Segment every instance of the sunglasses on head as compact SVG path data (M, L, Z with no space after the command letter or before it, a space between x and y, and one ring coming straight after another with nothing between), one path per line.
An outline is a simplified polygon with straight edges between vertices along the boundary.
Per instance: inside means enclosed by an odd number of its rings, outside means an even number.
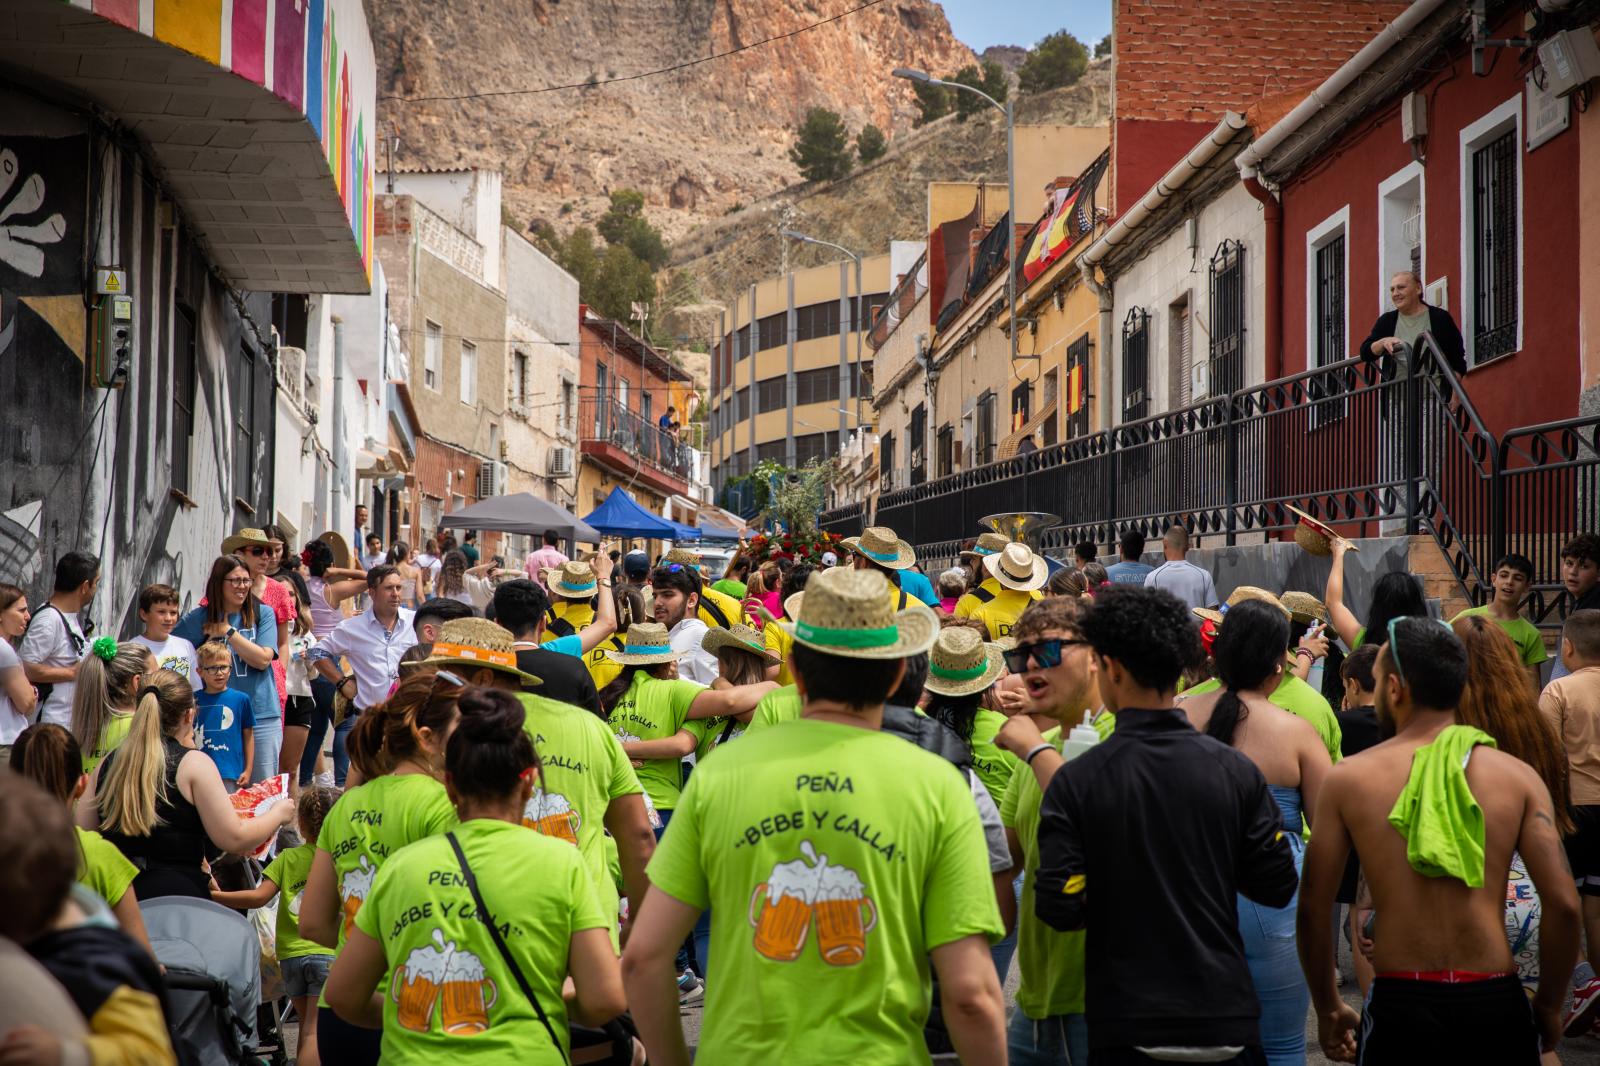
M1406 685L1397 638L1399 624L1403 622L1420 622L1440 625L1454 633L1449 624L1441 619L1433 619L1414 616L1399 616L1389 620L1387 627L1388 644L1391 660L1394 664L1396 674L1402 686Z
M1039 669L1050 669L1058 666L1062 663L1064 649L1076 645L1085 645L1087 641L1079 639L1053 638L1019 646L1003 653L1007 668L1014 674L1022 674L1030 669L1030 658Z

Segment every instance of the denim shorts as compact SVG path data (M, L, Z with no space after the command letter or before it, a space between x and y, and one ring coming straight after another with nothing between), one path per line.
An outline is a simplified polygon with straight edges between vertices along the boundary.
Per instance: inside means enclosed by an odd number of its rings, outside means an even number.
M334 956L330 954L314 954L280 960L280 967L284 989L283 994L292 998L307 996L320 997Z

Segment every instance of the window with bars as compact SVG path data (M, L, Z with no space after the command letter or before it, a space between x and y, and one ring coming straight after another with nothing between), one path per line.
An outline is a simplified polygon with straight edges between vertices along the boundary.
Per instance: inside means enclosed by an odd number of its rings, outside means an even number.
M1211 329L1208 357L1208 390L1211 395L1223 395L1239 390L1244 382L1245 292L1244 262L1246 250L1241 242L1229 239L1219 245L1210 262L1210 291Z
M734 404L733 420L735 423L747 421L750 416L750 388L746 386L735 393Z
M947 424L938 431L936 439L935 462L935 477L943 477L951 475L954 471L955 445L953 427Z
M1088 399L1090 370L1089 366L1090 338L1087 332L1067 347L1067 360L1066 431L1069 440L1089 433L1089 406Z
M837 401L839 397L839 369L834 366L796 372L796 405Z
M255 467L256 421L255 399L256 395L256 355L249 345L241 344L239 352L238 383L234 396L235 410L235 449L234 496L248 501L253 497L251 489Z
M1123 421L1134 421L1147 417L1149 413L1148 371L1149 367L1149 315L1143 308L1134 307L1128 313L1122 327L1122 409Z
M910 484L919 484L927 480L926 447L926 433L927 413L925 404L919 404L912 410L908 433L910 453Z
M787 397L786 378L781 376L758 381L757 412L762 413L784 409L787 405Z
M803 467L811 463L824 460L836 453L838 449L838 431L831 431L808 434L796 437L795 442L795 466Z
M1473 269L1473 321L1471 343L1472 364L1476 365L1512 353L1517 347L1519 293L1518 261L1519 255L1517 154L1519 146L1519 130L1514 126L1471 152L1471 254Z
M1342 228L1314 247L1312 264L1313 274L1312 292L1314 303L1314 363L1319 367L1338 362L1346 357L1347 296L1346 291L1346 236ZM1313 405L1310 415L1313 428L1343 419L1346 412L1345 400L1331 397ZM1312 378L1308 384L1313 394L1330 391L1336 384L1334 379Z
M879 448L880 456L880 476L886 480L892 480L895 461L895 440L892 432L881 435Z
M175 307L172 346L172 395L173 409L170 463L172 488L187 494L190 487L190 458L195 419L194 413L198 376L194 310L179 302Z
M996 431L996 395L991 391L985 391L977 401L974 429L974 459L976 465L985 465L994 461L997 446Z
M761 351L786 345L786 328L787 312L783 311L760 318L757 323L757 334L756 349Z

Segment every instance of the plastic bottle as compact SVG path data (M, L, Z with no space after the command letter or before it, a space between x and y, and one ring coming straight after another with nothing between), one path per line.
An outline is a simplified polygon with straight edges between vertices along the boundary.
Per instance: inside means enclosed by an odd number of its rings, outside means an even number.
M1064 761L1071 761L1085 752L1100 741L1099 735L1092 723L1092 712L1085 711L1082 723L1072 728L1062 752Z

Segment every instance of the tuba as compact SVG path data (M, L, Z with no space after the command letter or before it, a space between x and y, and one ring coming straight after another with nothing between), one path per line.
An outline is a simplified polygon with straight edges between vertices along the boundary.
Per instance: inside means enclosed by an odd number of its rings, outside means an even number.
M1037 554L1043 556L1042 537L1045 532L1062 524L1061 518L1057 515L1040 512L1010 512L990 515L978 520L981 526L1005 536L1010 540L1024 542Z

